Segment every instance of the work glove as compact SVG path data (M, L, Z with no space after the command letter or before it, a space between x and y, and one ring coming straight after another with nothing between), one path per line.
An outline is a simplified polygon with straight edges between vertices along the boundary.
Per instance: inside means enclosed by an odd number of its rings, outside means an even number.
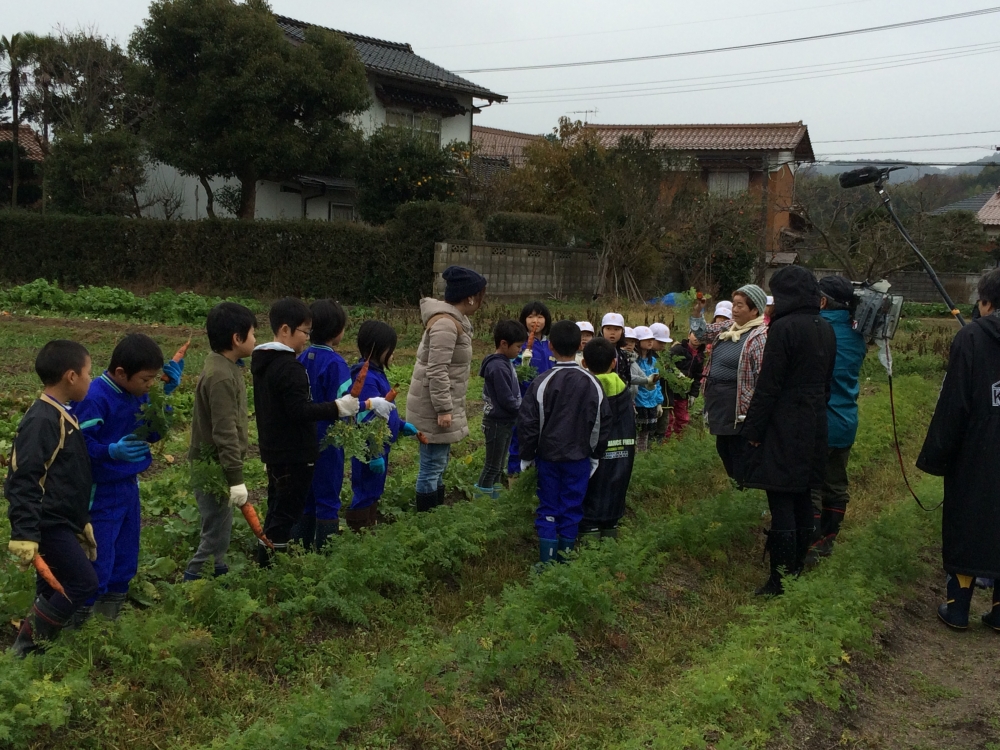
M529 461L521 460L520 463L520 468L521 472L525 471L535 463L533 461Z
M119 460L132 463L141 462L149 453L149 444L133 435L127 435L117 442L108 446L109 456L114 460Z
M163 390L166 395L170 394L179 386L184 367L184 360L182 359L178 362L171 360L167 361L163 367L163 372L168 378Z
M418 430L415 425L407 422L402 426L401 430L402 434L406 437L412 437L418 435Z
M248 500L248 491L246 483L241 484L230 487L229 504L230 507L235 507L242 508Z
M589 476L592 477L597 470L599 466L599 459L595 458L590 458L590 472Z
M79 541L81 546L89 561L94 562L97 558L97 544L94 535L93 528L91 523L87 523L84 527L82 532L76 535Z
M379 417L388 420L392 411L396 409L396 404L381 397L373 397L367 400L367 408L375 413Z
M381 475L385 473L386 466L384 457L381 456L368 463L368 468L375 474Z
M657 418L658 418L662 417L663 413L663 409L662 405L657 405L656 410L656 414Z
M351 417L355 416L359 411L360 404L357 398L348 394L335 400L338 410L338 414L340 418Z
M19 559L19 565L24 569L31 564L38 550L38 543L33 541L27 541L11 540L8 545L9 552Z
M523 364L527 364L531 362L533 356L533 352L529 349L525 349L521 354L521 360Z

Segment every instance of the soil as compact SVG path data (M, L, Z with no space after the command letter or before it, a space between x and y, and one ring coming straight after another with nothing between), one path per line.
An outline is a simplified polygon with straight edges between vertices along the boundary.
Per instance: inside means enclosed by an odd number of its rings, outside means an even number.
M844 708L836 712L815 706L806 707L790 722L789 733L770 745L771 750L798 748L870 750L1000 750L1000 672L997 668L1000 651L1000 634L980 623L980 615L991 607L991 591L977 589L973 599L968 631L954 631L940 623L936 607L945 600L945 574L937 569L907 589L897 601L889 603L885 625L876 638L877 656L855 659ZM930 562L939 559L939 549L929 548L922 555Z

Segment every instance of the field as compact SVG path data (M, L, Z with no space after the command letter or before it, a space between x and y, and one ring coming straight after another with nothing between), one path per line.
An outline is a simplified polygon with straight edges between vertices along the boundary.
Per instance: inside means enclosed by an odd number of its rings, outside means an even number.
M180 573L198 541L198 514L188 484L186 424L196 377L207 350L199 319L211 299L164 297L157 302L75 300L37 286L29 291L0 292L0 451L7 453L17 421L38 390L31 363L39 345L54 337L72 337L88 345L98 370L123 332L142 329L169 353L193 334L184 381L172 399L178 419L140 484L144 515L140 571L124 616L114 624L92 621L41 656L20 662L0 656L0 745L22 748L579 748L619 747L712 748L803 746L798 739L822 735L832 748L855 735L832 732L856 708L867 677L855 665L880 663L884 632L915 588L932 579L940 514L923 514L905 494L893 448L886 377L872 354L865 365L859 437L852 458L853 498L838 551L774 601L755 600L750 592L767 576L761 559L766 506L762 493L733 491L725 477L710 437L699 428L638 458L629 491L629 511L619 540L584 549L570 562L534 576L533 479L530 471L497 501L468 499L482 463L478 377L470 383L472 438L456 447L447 475L448 505L430 514L411 513L417 444L403 439L393 447L380 524L372 531L335 538L322 555L294 552L263 572L250 562L254 539L240 518L235 527L228 577L180 584ZM907 470L925 504L941 498L940 482L911 468L936 399L953 330L947 320L907 319L896 340L896 407ZM416 310L354 309L342 352L353 362L352 339L362 318L377 316L395 325L401 341L389 379L402 385L401 410L421 329ZM32 577L9 564L0 568L0 619L20 619L32 599ZM491 305L477 316L476 360L488 353L490 321L517 315L513 307ZM560 302L556 317L596 320L602 309ZM247 471L253 499L264 507L262 463L254 457ZM650 321L653 308L625 310L631 324ZM0 646L9 647L15 631L4 626ZM683 335L684 316L665 313ZM846 743L854 747L908 747L912 745ZM0 544L10 537L4 513Z

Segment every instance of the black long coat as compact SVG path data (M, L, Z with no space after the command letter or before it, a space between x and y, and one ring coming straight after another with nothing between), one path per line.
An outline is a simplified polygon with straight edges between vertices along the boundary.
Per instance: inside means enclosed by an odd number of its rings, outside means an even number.
M959 331L952 342L948 369L917 465L924 472L945 477L942 533L944 569L949 572L1000 579L1000 318L992 315L971 322Z
M630 394L626 388L622 393L604 398L611 411L611 428L606 450L600 458L600 464L590 480L583 505L583 523L605 523L620 520L626 511L626 496L634 464L636 435L635 412Z
M819 314L819 287L812 273L802 267L790 266L777 272L771 279L771 289L776 301L762 358L761 370L741 433L747 441L762 443L759 447L747 446L741 473L743 486L775 491L799 492L822 487L827 455L827 404L836 353L836 339L832 327Z

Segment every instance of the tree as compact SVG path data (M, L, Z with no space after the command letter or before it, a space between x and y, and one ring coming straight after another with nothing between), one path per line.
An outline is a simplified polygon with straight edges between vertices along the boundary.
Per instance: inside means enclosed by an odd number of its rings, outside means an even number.
M258 179L283 179L299 173L337 170L347 162L352 144L356 142L348 116L363 112L370 102L365 71L352 45L340 35L310 26L301 45L294 45L285 38L265 0L248 0L241 5L232 0L159 0L150 6L148 20L134 33L129 47L136 64L132 88L147 107L141 129L154 157L200 179L212 201L207 179L212 176L235 177L241 183L239 218L253 219Z
M11 183L11 208L18 208L19 157L20 146L19 135L21 117L20 106L20 95L22 83L26 76L26 70L29 60L26 40L22 34L14 34L9 38L5 36L0 37L0 58L6 57L7 61L6 85L9 95L12 111Z
M48 185L54 205L59 209L68 213L132 216L138 218L146 208L159 201L159 197L144 197L143 188L146 182L147 162L137 136L124 128L85 135L70 132L65 134L55 143L50 157Z

